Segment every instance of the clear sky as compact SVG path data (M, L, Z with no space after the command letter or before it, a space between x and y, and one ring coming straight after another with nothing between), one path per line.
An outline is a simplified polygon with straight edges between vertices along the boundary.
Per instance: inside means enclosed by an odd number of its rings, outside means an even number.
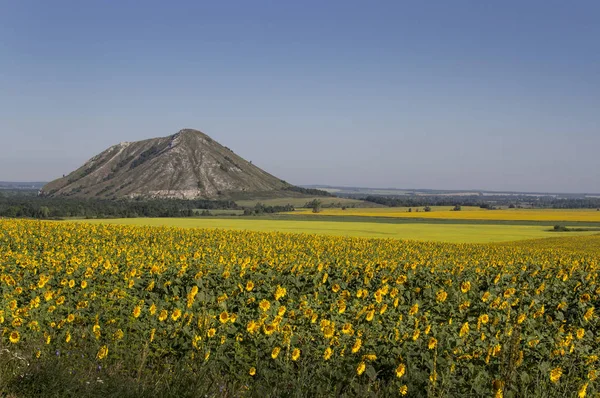
M332 1L150 1L54 1L0 0L0 180L50 180L70 171L114 143L170 135L183 128L197 128L269 172L292 183L378 187L583 192L600 192L600 1L477 1Z

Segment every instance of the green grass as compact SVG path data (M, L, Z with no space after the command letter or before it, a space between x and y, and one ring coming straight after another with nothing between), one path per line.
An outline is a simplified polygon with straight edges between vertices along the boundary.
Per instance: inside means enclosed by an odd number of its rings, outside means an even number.
M171 226L193 228L210 228L239 229L259 231L274 231L300 233L309 233L342 236L388 238L461 243L478 243L499 242L563 236L573 236L574 232L550 232L543 226L499 225L453 224L397 223L357 222L280 220L259 218L253 219L225 218L210 218L147 218L92 220L78 220L82 222L153 226ZM580 232L580 235L591 234L594 232Z
M210 215L227 216L238 216L243 214L244 212L243 210L225 209L211 209L207 211L209 211ZM195 211L199 214L205 210L206 209L195 209Z

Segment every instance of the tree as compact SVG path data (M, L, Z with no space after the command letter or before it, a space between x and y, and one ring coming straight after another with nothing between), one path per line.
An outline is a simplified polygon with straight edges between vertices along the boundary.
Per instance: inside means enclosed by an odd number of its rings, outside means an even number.
M321 211L322 207L322 203L319 199L315 199L312 201L307 203L307 207L310 208L312 208L312 212L314 213L318 213Z
M431 207L429 206L425 206L423 210L426 212L430 212L431 211Z
M460 211L462 210L461 206L457 204L457 205L454 206L453 211Z
M50 213L50 211L48 207L46 206L41 206L39 210L39 214L40 218L41 218L45 219L49 217Z

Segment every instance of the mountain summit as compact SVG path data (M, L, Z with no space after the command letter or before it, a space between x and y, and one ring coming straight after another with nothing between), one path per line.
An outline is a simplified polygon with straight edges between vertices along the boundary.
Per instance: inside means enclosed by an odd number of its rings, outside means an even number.
M68 175L51 182L42 188L41 195L56 196L110 198L133 198L137 197L156 198L204 198L209 199L260 196L286 196L285 192L293 193L295 187L258 168L200 131L191 129L184 129L171 136L132 142L124 142L113 146L90 159L82 166Z

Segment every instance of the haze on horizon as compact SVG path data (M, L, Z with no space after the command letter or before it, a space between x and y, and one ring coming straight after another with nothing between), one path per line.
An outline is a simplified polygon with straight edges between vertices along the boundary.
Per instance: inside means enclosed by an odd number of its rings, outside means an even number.
M600 192L600 24L600 3L595 1L415 2L382 1L375 4L362 1L249 2L153 1L88 2L3 1L0 21L0 181L47 181L64 175L113 144L173 134L184 127L198 129L270 173L297 185L315 184L345 186L552 192Z

